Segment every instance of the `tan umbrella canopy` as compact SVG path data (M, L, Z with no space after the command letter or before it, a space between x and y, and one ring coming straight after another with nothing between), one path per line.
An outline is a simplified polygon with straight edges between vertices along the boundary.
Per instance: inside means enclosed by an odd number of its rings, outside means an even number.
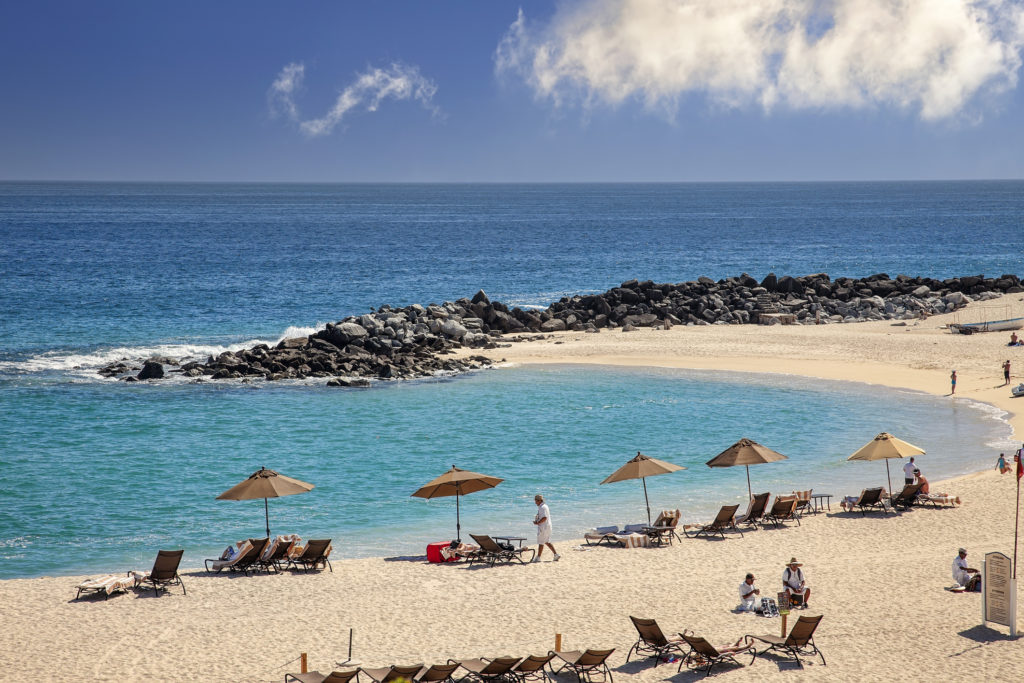
M270 497L280 497L308 492L313 489L314 485L282 475L273 470L262 467L242 482L217 496L216 500L247 500L263 498L265 503L265 515L267 536L270 537L268 504L266 500Z
M637 455L601 482L601 484L637 479L642 479L649 525L651 521L649 501L646 486L645 477L654 476L687 469L686 467L680 466L650 457L638 452Z
M710 467L730 467L740 465L746 466L748 488L748 495L752 496L749 473L749 465L768 463L788 459L787 457L750 439L743 438L706 463Z
M457 508L457 540L461 541L461 531L459 505L459 496L496 487L503 479L460 469L453 465L451 469L422 487L412 494L413 497L432 498L451 496L456 496Z
M889 470L888 459L908 457L925 454L925 450L884 432L879 434L871 441L851 455L847 460L873 461L882 459L886 460L887 478L890 494L892 490Z

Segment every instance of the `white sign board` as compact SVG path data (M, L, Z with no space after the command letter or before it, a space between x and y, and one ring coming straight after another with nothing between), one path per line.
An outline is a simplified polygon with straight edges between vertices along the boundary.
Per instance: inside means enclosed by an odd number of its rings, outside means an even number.
M1013 576L1011 559L1005 554L998 552L986 553L984 560L982 585L983 593L982 607L983 611L983 622L991 622L1009 626L1012 637L1016 635L1016 581Z

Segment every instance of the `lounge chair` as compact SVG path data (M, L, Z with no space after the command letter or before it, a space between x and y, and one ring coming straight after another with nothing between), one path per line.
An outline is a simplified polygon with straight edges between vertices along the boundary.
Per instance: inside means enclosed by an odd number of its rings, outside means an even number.
M509 676L512 669L520 660L516 657L498 657L500 658L488 659L483 658L462 660L449 660L449 664L456 664L469 672L461 680L477 681L481 683L493 683Z
M659 515L654 524L645 528L645 532L651 540L652 545L662 546L667 542L671 546L674 537L679 540L676 530L680 517L680 512L677 508L676 510L663 510Z
M568 668L575 673L579 683L586 681L592 683L596 675L600 675L600 681L606 681L613 683L612 673L607 664L608 657L614 652L614 649L600 650L588 649L582 652L578 651L571 651L561 652L553 651L552 654L564 662L560 668L555 672L556 676L560 671Z
M294 544L300 540L298 536L293 535L289 536L279 536L270 544L261 557L257 560L256 565L268 571L279 571L284 568L287 564L289 554Z
M901 507L905 509L912 507L916 503L922 484L906 484L901 492L891 499L891 507Z
M634 535L646 535L647 524L626 524L621 531L616 534L616 542L623 547L630 547L630 537Z
M218 573L225 568L232 572L240 571L247 575L250 569L258 568L257 564L269 543L269 538L249 539L241 543L236 554L230 559L211 558L204 561L207 573L211 571Z
M655 658L656 662L655 666L659 665L663 656L673 652L684 654L679 640L669 640L664 634L654 619L645 619L629 616L640 637L626 655L628 663L632 654L645 655Z
M159 594L159 589L168 590L169 585L181 585L184 594L188 594L178 573L178 569L184 550L178 550L172 551L159 550L151 572L140 572L130 571L127 575L134 578L137 586L148 584L153 587L155 596Z
M764 523L763 519L770 496L769 492L754 495L750 500L746 514L735 519L736 524L748 524L756 528L758 522Z
M603 526L592 529L585 532L584 539L587 545L599 545L604 543L610 546L618 545L619 541L616 534L620 533L618 526Z
M517 663L509 672L509 676L519 683L523 683L526 681L546 680L547 676L544 667L549 665L555 654L550 652L546 655L538 656L531 655L524 658Z
M734 656L748 651L752 656L751 665L756 657L756 651L753 644L749 642L742 646L738 645L732 646L720 650L711 645L706 639L684 632L679 635L690 648L680 661L677 671L681 671L684 664L689 668L698 669L704 667L705 677L709 675L714 665L728 661L743 666Z
M736 526L735 519L735 514L738 509L739 505L735 504L722 507L713 521L705 525L700 525L692 532L692 536L684 526L684 534L690 537L695 538L702 535L710 537L717 533L725 538L724 532L727 528L739 532L742 538L742 531Z
M821 657L823 665L826 664L824 656L814 643L813 635L823 616L814 617L800 616L786 638L771 635L755 636L749 636L770 645L763 651L755 654L763 655L772 650L794 657L802 669L803 665L799 656L811 656L816 654Z
M801 516L811 509L811 505L812 501L811 497L814 489L809 489L804 491L794 491L793 495L797 498L796 515Z
M864 489L855 501L852 496L848 497L842 501L842 506L852 512L855 508L859 507L863 517L868 509L880 509L884 512L888 512L890 508L889 502L882 499L883 487L876 488Z
M350 683L354 679L358 681L357 676L360 670L358 668L348 671L334 671L328 674L323 674L317 671L313 671L305 673L290 673L285 675L285 683L292 681L299 683Z
M389 667L375 668L359 668L358 671L364 674L376 683L387 683L401 679L410 681L425 668L422 663L407 666L393 665Z
M323 539L319 540L309 540L303 549L302 553L295 557L289 559L287 567L297 567L301 565L306 573L312 569L322 569L325 565L333 573L333 569L329 561L328 557L331 547L331 539Z
M772 507L765 515L765 520L772 522L776 528L784 525L786 521L796 521L799 527L800 523L799 518L796 513L798 499L793 496L777 496Z
M136 586L136 580L131 577L129 572L129 576L125 577L114 575L106 575L94 578L87 579L77 586L77 594L75 600L77 600L81 597L83 592L88 593L103 593L105 600L109 598L109 595L115 592L126 592L130 589Z
M952 494L937 493L933 494L922 494L917 497L917 505L924 506L943 507L948 506L955 507L961 504L960 498Z
M532 560L536 552L533 548L516 547L510 544L503 546L498 544L494 539L487 535L470 534L481 550L480 555L475 555L473 559L487 562L491 566L499 562L507 564L514 560L524 564ZM524 558L525 553L529 553L529 558Z
M448 663L446 664L435 664L428 667L423 667L420 671L413 679L416 683L452 683L454 671L460 666L455 663Z

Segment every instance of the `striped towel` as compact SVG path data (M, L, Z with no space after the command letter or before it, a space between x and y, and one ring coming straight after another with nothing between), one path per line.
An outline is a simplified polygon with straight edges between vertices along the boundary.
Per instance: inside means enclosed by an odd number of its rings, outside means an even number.
M84 591L102 592L109 596L111 594L118 591L126 591L135 586L136 582L135 578L130 576L107 575L88 579L78 585L79 595Z
M948 494L926 494L919 497L921 500L940 505L946 505L955 506L959 504L959 500L957 496Z

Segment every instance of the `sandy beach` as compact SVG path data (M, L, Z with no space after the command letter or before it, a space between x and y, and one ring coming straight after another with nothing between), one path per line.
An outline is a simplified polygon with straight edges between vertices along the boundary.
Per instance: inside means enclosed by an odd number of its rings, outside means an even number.
M347 656L348 628L355 631L354 659L365 666L443 662L450 658L538 654L552 650L556 633L562 634L563 649L617 648L610 661L616 680L695 680L703 675L647 660L624 661L636 636L628 615L656 618L667 634L690 628L717 645L747 634L779 634L780 620L733 612L743 574L753 571L765 596L777 592L785 562L794 555L802 562L813 593L810 609L795 614L824 615L815 640L829 663L808 659L804 670L777 658L759 658L752 666L715 668L727 680L923 680L950 676L1010 680L1024 676L1022 647L1001 628L981 628L980 595L947 593L957 546L967 546L971 566L979 567L985 551L1013 552L1015 477L988 471L932 484L932 490L953 492L965 502L959 508L917 509L894 515L846 513L838 508L839 489L829 511L804 517L800 525L731 534L724 540L687 539L662 549L574 549L580 542L558 542L562 561L491 568L428 564L420 558L345 560L345 547L336 547L331 573L242 576L208 575L190 568L183 573L187 596L176 588L156 599L146 591L73 602L78 576L0 581L0 680L173 681L281 681L285 673L298 671L298 654L308 652L310 668L326 672ZM864 382L946 395L952 368L960 375L954 400L980 400L1006 411L1017 438L1024 436L1024 425L1002 377L1001 363L1010 358L1015 374L1024 372L1022 349L1005 347L1010 334L952 335L945 328L952 315L901 324L886 322L814 326L710 326L593 334L569 333L488 352L494 359L517 363L582 363L768 372ZM1013 315L1024 315L1022 296L1016 293L998 301ZM201 558L186 558L184 565L195 568ZM1018 598L1018 623L1024 615Z

